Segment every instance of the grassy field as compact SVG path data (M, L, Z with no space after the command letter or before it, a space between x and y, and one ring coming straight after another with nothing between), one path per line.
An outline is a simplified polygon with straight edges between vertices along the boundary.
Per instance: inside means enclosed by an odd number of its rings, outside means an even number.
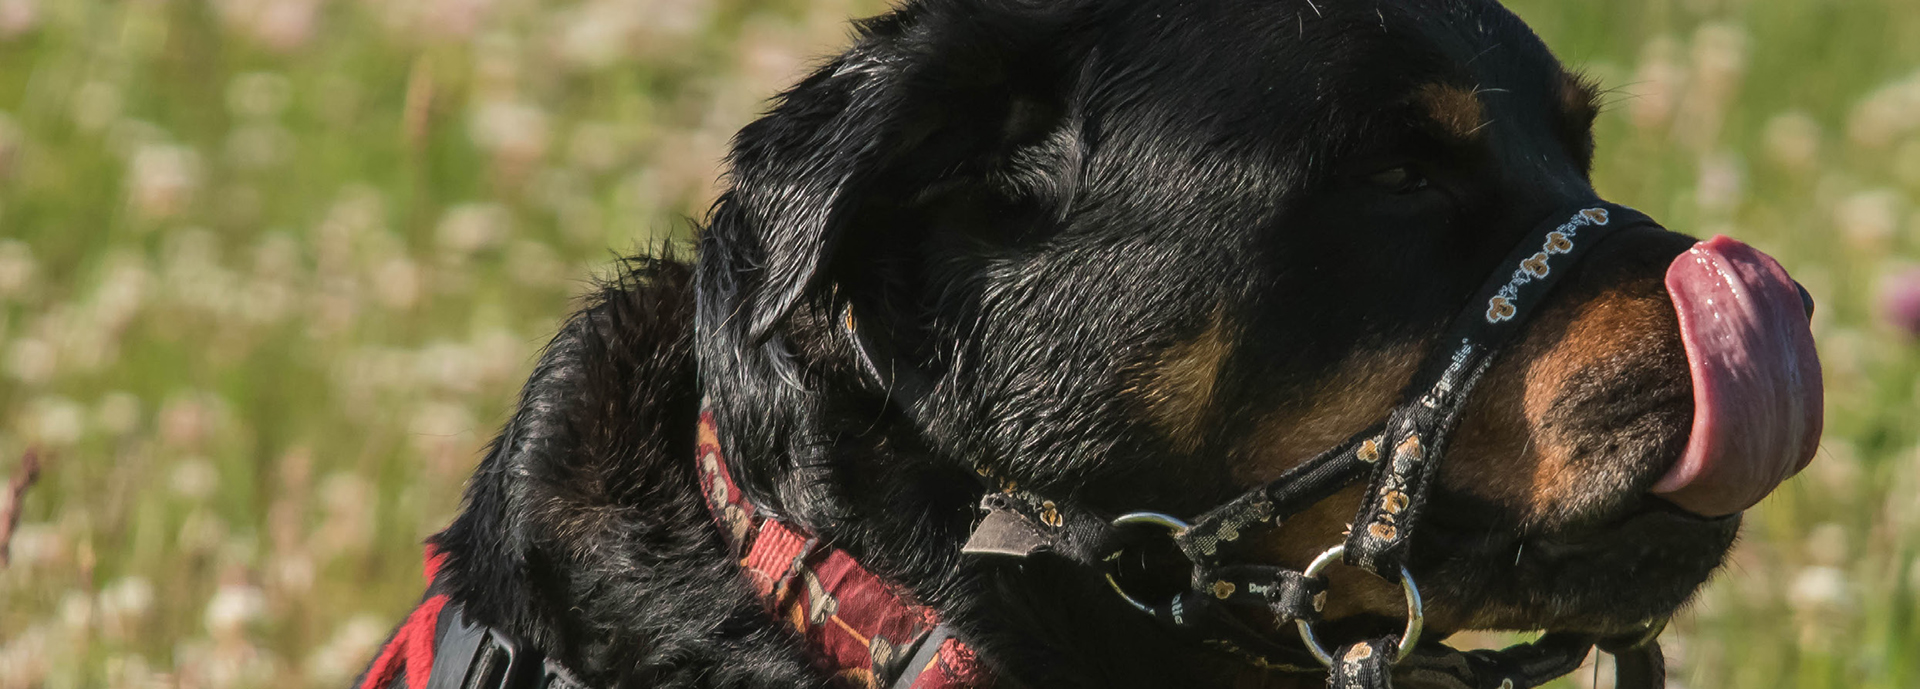
M780 86L845 38L844 17L876 10L874 0L595 0L551 4L523 0L0 0L0 475L38 446L47 470L25 502L11 566L0 572L0 688L342 686L420 591L418 541L447 522L482 441L502 420L535 351L612 252L682 240L707 199L725 141ZM1916 687L1920 678L1920 453L1916 448L1920 352L1881 312L1887 286L1920 288L1911 267L1920 252L1920 76L1920 6L1904 0L1527 0L1513 3L1563 56L1613 88L1600 128L1599 189L1695 235L1732 234L1777 255L1821 301L1816 323L1828 384L1829 431L1813 468L1753 513L1733 565L1667 635L1676 687ZM1562 684L1591 686L1587 671Z

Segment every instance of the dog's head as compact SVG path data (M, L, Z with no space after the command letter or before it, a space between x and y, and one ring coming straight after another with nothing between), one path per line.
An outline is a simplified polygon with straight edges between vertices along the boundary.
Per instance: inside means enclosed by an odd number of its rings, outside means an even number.
M861 444L867 456L910 457L958 475L973 465L1105 513L1142 509L1191 515L1282 472L1384 417L1445 325L1519 239L1555 211L1589 198L1596 91L1562 66L1518 19L1490 0L1025 2L1021 0L925 0L863 25L858 45L782 96L770 114L742 131L732 158L732 187L717 205L701 253L703 376L738 454L775 458L753 484L802 518L838 519L852 489L835 467L835 447ZM1803 463L1818 432L1818 375L1800 302L1770 259L1721 242L1677 264L1694 239L1646 227L1611 236L1578 266L1491 369L1467 408L1412 554L1434 629L1553 627L1616 634L1672 613L1710 576L1734 539L1737 515ZM834 323L848 304L910 365L934 382L923 419L882 422L885 392L864 381ZM1340 540L1359 498L1357 486L1290 521L1265 544L1267 559L1296 566ZM1337 578L1331 618L1395 613L1402 605L1390 584L1355 574ZM1768 320L1760 336L1714 337L1711 300L1741 292ZM1723 448L1740 425L1785 426L1783 448ZM1727 395L1773 393L1772 411L1742 411ZM1755 380L1721 381L1734 368Z

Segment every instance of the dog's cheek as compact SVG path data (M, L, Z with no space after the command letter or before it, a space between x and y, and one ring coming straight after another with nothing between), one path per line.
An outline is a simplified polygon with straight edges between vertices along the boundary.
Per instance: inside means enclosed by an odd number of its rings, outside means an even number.
M1171 447L1182 454L1191 454L1198 450L1204 440L1219 383L1220 372L1232 350L1236 337L1227 317L1217 310L1203 331L1192 337L1178 342L1130 369L1125 393L1138 402L1148 423L1167 438Z
M1251 486L1265 483L1386 417L1428 347L1426 341L1401 343L1352 355L1293 402L1255 415L1249 432L1236 443L1234 454L1241 458L1233 467L1236 483ZM1281 527L1265 533L1252 545L1257 560L1301 569L1327 548L1345 542L1347 527L1358 508L1366 485L1357 483L1285 520ZM1337 566L1328 572L1330 588L1325 618L1336 619L1366 613L1392 617L1405 614L1399 587L1359 570Z
M1250 486L1270 482L1285 472L1342 442L1388 416L1429 345L1423 341L1407 342L1357 353L1344 359L1333 371L1308 387L1307 394L1289 396L1286 402L1253 414L1246 434L1235 442L1233 475L1237 483Z

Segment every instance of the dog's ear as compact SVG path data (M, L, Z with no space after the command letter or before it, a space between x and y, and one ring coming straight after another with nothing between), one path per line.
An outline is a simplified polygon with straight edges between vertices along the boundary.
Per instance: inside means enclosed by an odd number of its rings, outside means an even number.
M1073 73L1066 34L1083 13L1070 3L1021 0L939 0L911 4L896 12L860 24L858 44L779 97L769 113L740 131L729 158L731 187L715 205L703 251L718 250L732 267L732 326L744 327L748 342L760 342L811 292L821 287L837 250L861 215L923 196L926 189L961 179L1016 178L1001 170L1021 148L1047 136L1066 112L1064 75Z

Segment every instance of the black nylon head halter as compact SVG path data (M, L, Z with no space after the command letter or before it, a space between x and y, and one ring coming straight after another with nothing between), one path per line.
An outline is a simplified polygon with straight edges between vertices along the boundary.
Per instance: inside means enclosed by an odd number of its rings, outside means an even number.
M1121 598L1182 634L1266 668L1313 672L1326 665L1332 687L1389 688L1395 668L1412 679L1447 687L1509 689L1537 686L1576 669L1596 643L1622 656L1617 684L1624 689L1652 689L1664 685L1654 625L1643 639L1606 639L1552 632L1538 642L1496 651L1459 652L1437 644L1419 645L1419 594L1406 570L1408 551L1439 467L1471 393L1495 357L1520 334L1556 284L1603 239L1626 228L1659 226L1647 216L1624 206L1593 200L1556 213L1521 240L1450 324L1386 419L1318 456L1188 522L1162 514L1136 513L1109 519L1002 484L983 468L991 489L982 506L989 512L963 552L976 555L1026 555L1046 550L1088 566L1111 567L1127 556L1145 525L1164 531L1192 566L1190 586L1159 606L1139 602L1110 574L1108 578ZM1325 605L1326 586L1313 567L1308 572L1228 560L1235 544L1251 534L1269 529L1363 478L1369 478L1367 494L1345 541L1320 559L1343 555L1345 562L1402 584L1410 598L1408 632L1349 643L1332 652L1321 650L1310 631ZM922 402L933 386L923 375L883 354L882 344L858 328L850 306L842 322L866 371L913 421L925 422ZM1227 606L1261 608L1300 627L1305 647L1281 643L1241 622Z

